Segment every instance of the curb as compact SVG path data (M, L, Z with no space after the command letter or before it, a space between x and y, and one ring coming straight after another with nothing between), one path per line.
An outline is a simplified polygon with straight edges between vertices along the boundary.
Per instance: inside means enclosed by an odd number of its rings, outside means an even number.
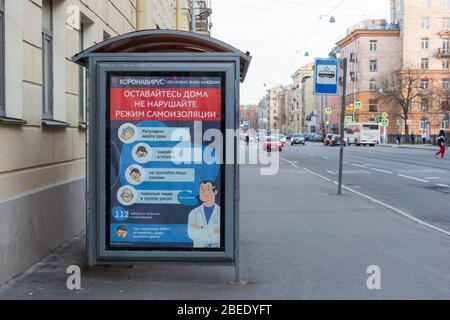
M436 151L438 147L426 146L428 147L416 147L404 145L397 146L399 145L384 144L380 144L378 145L379 147L392 148L406 149L415 150L423 150L432 151Z

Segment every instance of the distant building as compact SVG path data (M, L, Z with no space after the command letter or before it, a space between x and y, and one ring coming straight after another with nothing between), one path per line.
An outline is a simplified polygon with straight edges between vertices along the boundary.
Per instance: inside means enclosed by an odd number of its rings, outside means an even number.
M314 113L316 109L314 101L313 89L314 75L314 63L310 63L300 68L292 75L293 83L293 106L295 110L293 116L294 122L293 124L296 132L308 133L308 128L306 119L309 114Z
M258 115L258 106L256 105L252 105L248 104L250 105L241 105L240 108L240 117L241 125L245 123L249 125L243 129L247 129L258 130L259 126Z
M268 90L266 98L268 110L267 116L268 122L268 129L280 131L282 129L280 125L280 105L279 100L280 94L283 90L283 86L278 86Z

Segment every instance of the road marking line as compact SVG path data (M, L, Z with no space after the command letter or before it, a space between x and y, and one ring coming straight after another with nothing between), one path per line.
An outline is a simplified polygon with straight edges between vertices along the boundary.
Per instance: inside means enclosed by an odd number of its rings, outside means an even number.
M375 168L369 168L372 170L380 172L389 174L393 174L393 172L381 169Z
M363 170L360 170L360 172L368 174L371 174L371 172Z
M401 174L398 174L399 177L401 177L409 179L418 181L428 183L429 181L413 177Z
M363 168L367 168L367 166L356 164L352 163L352 165L358 167Z
M437 186L443 187L450 188L450 186L443 184L437 184Z
M331 171L326 171L329 173L333 175L336 175L338 173Z
M349 162L344 161L343 163L345 164L349 164Z
M438 177L428 177L423 179L427 180L440 180L440 178Z
M326 157L323 157L323 159L328 160L330 158Z
M374 198L357 191L344 185L343 186L344 189L362 197L370 201L378 204L398 214L419 224L434 230L443 234L450 237L450 232L444 230L417 218L416 218L409 214L403 211L385 203ZM338 184L338 182L330 179L319 174L313 171L306 168L302 169L310 173L336 185Z

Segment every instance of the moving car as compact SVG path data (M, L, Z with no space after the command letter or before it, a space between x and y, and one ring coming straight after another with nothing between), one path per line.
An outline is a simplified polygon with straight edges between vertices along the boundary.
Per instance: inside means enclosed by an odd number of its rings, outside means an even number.
M305 145L305 137L301 134L294 134L291 139L291 146L298 144L303 145Z
M325 136L324 141L324 146L329 146L331 140L334 135L335 134L329 134Z
M341 139L340 135L333 135L330 140L328 145L331 147L336 146L340 146L341 144ZM344 146L346 146L346 142L344 140Z
M268 136L265 141L264 144L263 148L268 152L275 151L279 151L280 153L283 149L283 145L278 136Z
M324 142L324 136L320 134L315 134L311 137L311 141L314 142Z

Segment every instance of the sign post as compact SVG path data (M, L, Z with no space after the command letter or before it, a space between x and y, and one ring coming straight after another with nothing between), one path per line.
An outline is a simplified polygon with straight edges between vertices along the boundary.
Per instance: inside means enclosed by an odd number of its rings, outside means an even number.
M339 163L339 175L338 194L342 194L343 163L344 155L344 140L345 136L344 132L345 124L346 100L346 90L347 68L347 59L345 58L341 60L337 59L315 59L315 68L314 91L314 95L332 95L337 96L339 93L339 74L340 66L342 63L343 71L343 79L341 103L340 126L341 141Z
M220 41L194 33L164 30L145 30L124 35L107 40L80 53L73 58L75 62L89 68L89 111L89 138L87 188L87 258L89 265L149 263L228 265L235 267L235 280L239 283L239 168L236 161L226 162L230 158L236 160L238 150L235 136L228 142L227 129L236 132L239 128L239 87L237 79L244 81L251 57ZM223 139L223 144L212 144L208 134Z

